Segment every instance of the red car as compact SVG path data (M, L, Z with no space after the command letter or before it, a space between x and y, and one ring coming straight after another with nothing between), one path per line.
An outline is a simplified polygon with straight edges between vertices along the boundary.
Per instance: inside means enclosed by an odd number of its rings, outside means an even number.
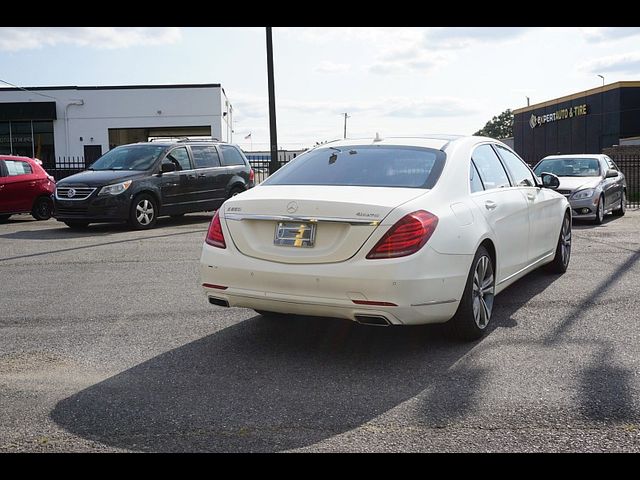
M29 213L38 220L46 220L51 217L53 204L51 197L55 190L55 179L48 174L38 162L33 159L25 157L0 155L0 221L6 221L12 214L23 213Z

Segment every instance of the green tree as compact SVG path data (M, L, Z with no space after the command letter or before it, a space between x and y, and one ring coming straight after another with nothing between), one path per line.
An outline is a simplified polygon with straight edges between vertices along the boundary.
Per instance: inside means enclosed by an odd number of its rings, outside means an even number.
M513 125L514 117L513 113L509 108L497 116L495 116L485 124L485 126L481 129L473 134L479 136L484 136L499 139L507 138L513 136Z

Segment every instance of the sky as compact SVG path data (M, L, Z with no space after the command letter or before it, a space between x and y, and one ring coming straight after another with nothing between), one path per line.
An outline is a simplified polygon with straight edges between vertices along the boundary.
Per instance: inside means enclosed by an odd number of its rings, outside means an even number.
M624 80L640 80L640 27L383 27L273 27L273 40L278 139L279 148L305 149L319 142L343 138L344 112L347 112L347 137L422 135L432 133L473 134L494 116L509 108L514 109L540 102L602 85L602 74L606 84ZM234 142L246 150L269 150L269 131L265 28L253 27L0 27L0 80L22 87L68 85L86 86L191 83L221 83L234 108ZM251 141L244 138L251 132Z

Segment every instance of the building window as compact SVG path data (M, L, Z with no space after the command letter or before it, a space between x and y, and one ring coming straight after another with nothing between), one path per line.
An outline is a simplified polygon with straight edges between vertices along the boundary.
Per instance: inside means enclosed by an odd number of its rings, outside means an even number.
M0 122L0 154L5 155L10 155L12 151L11 149L10 122Z
M53 121L14 121L12 122L0 122L0 154L11 155L15 155L39 158L47 166L55 166L55 157L53 127Z

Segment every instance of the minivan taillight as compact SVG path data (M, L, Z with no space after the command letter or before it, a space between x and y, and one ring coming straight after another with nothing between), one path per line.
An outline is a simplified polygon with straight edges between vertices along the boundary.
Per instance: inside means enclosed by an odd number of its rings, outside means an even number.
M410 255L416 252L425 245L434 232L438 222L438 217L424 210L420 210L406 215L392 226L388 232L384 235L367 255L366 259L396 258Z
M206 243L215 247L226 249L226 245L219 217L219 211L216 211L209 227L205 241Z
M250 170L249 176L249 180L252 184L254 182L255 174L255 173L252 167Z

